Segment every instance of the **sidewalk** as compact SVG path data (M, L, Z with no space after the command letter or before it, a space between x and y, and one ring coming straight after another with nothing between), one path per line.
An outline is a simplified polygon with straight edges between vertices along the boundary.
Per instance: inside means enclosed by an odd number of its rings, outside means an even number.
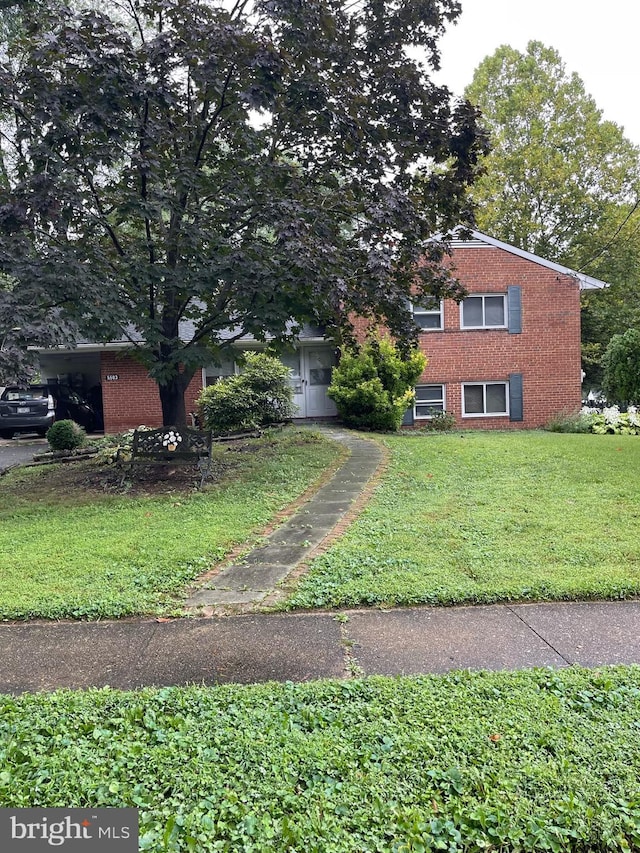
M64 688L81 689L108 685L122 690L148 686L312 680L326 677L343 678L371 674L394 675L440 673L453 669L517 669L538 666L640 664L640 600L618 602L572 602L444 608L418 607L389 610L363 609L336 612L256 613L170 620L132 619L110 622L0 624L0 693L18 693ZM373 478L380 473L384 458L378 444L332 427L329 434L349 447L350 455L331 480L248 555L225 568L193 591L186 605L193 614L253 608L274 600L275 586L305 564L358 513Z
M326 613L264 614L157 622L152 620L87 623L37 623L0 626L0 693L19 693L66 688L81 689L107 685L124 690L149 685L215 684L228 682L303 681L327 677L344 678L356 675L400 675L444 672L453 669L514 669L542 666L560 667L576 663L586 666L640 663L640 601L584 603L554 603L448 608L408 608L389 611L359 610Z

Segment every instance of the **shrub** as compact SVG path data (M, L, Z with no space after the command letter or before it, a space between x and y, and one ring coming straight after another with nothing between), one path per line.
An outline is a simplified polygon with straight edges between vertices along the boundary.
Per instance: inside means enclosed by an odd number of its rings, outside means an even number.
M455 416L449 412L444 411L442 412L434 412L433 414L423 427L423 430L427 432L444 431L450 431L455 427L456 423Z
M202 391L197 402L202 414L202 421L205 428L210 429L216 434L223 434L253 430L257 427L259 420L257 403L252 394L242 381L242 376L232 376L222 378Z
M603 372L603 388L608 398L623 404L634 403L640 403L640 329L629 328L624 334L614 335L611 339L602 360Z
M427 363L425 356L416 349L404 356L389 339L371 337L359 350L343 354L339 365L334 370L331 384L327 393L335 402L341 419L349 427L379 431L395 431L400 427L404 414L415 399L414 387Z
M291 370L277 358L266 353L249 353L245 354L244 369L240 376L243 386L248 388L255 401L258 411L260 425L266 425L280 423L291 419L294 413L293 396L293 389L290 382Z
M640 414L635 407L630 406L625 414L616 406L610 406L605 408L600 412L593 412L585 416L589 419L590 431L596 434L636 435L640 435Z
M283 422L293 416L293 390L289 382L290 371L279 359L264 353L246 353L244 373L221 379L201 392L197 402L201 413L204 426L219 435L253 430L260 426Z
M83 445L86 438L85 430L79 425L73 421L68 419L64 419L55 422L48 430L46 434L47 440L53 451L70 451Z
M583 412L561 412L549 420L545 425L545 430L558 433L589 433L591 430L591 425L590 416Z

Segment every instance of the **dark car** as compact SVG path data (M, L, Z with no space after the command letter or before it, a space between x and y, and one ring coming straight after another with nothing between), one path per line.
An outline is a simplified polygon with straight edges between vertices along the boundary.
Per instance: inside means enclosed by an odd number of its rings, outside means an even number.
M0 438L10 438L17 432L35 432L43 437L56 418L55 401L47 386L40 386L35 385L24 388L17 386L6 386L0 394Z
M61 385L49 385L48 388L55 401L55 410L56 420L71 419L84 428L88 433L102 428L102 420L100 415L91 403L78 393L67 386Z

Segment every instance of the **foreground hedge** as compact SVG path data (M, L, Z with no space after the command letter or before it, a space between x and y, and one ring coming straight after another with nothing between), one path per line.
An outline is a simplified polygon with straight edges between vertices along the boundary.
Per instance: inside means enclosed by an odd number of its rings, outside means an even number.
M329 853L336 851L595 851L640 849L640 669L619 667L594 672L580 669L515 673L456 673L446 676L214 688L165 689L126 693L111 690L0 698L0 806L137 806L140 810L142 851L275 851Z

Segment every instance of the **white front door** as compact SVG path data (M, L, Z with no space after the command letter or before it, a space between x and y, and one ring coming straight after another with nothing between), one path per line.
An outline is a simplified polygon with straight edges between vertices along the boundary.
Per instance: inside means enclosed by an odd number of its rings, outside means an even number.
M335 352L332 346L313 346L301 348L303 374L303 385L305 401L305 414L301 417L324 417L336 415L337 411L335 404L327 395L327 390L331 382L332 369L335 364Z
M304 382L302 374L302 361L301 352L298 348L296 351L283 353L280 356L281 361L291 370L290 381L293 391L294 417L299 418L306 418L306 406L304 388Z

